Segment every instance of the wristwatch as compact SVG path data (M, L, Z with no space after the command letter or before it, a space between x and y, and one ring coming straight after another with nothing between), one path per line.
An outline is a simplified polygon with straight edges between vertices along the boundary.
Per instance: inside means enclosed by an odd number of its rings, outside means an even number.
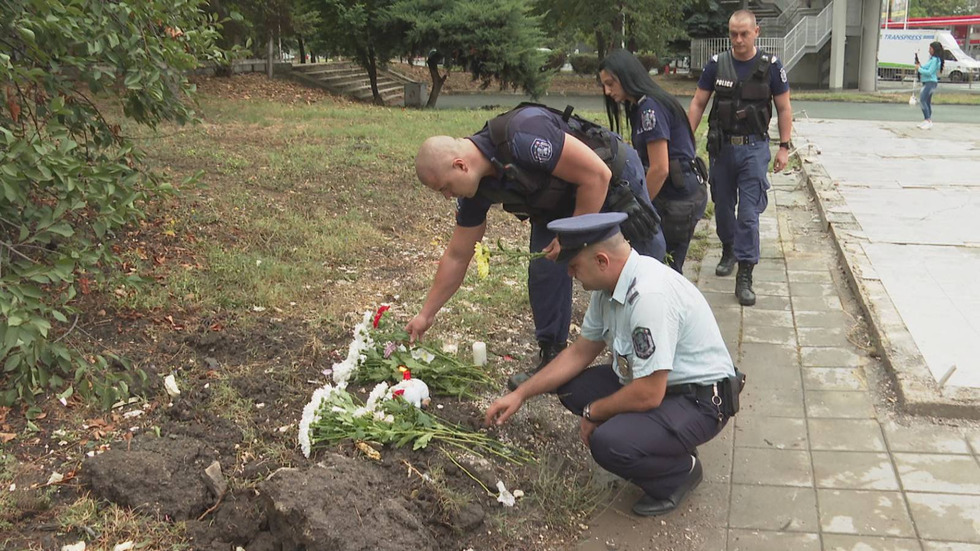
M591 422L596 422L592 419L591 414L591 407L592 403L590 402L584 406L582 416L587 420Z
M780 142L779 144L779 148L790 150L792 148L791 146L791 142L786 141L788 142Z

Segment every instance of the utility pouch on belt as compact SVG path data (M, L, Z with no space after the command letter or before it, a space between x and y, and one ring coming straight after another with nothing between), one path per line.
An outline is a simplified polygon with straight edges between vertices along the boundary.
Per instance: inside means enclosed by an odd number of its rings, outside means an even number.
M684 171L681 162L676 159L669 160L668 169L669 167L668 179L673 186L678 190L682 190L686 189L686 185Z
M632 243L643 243L659 232L660 218L657 212L648 204L637 199L633 194L627 182L621 180L609 185L606 203L611 211L627 213L628 217L626 221L621 224L621 230L625 238Z
M706 138L706 148L709 155L716 156L721 148L723 136L721 130L716 128L709 128Z
M720 391L722 402L723 413L728 416L734 416L739 410L739 396L744 386L746 379L745 374L741 372L736 367L734 376L726 378L720 382Z

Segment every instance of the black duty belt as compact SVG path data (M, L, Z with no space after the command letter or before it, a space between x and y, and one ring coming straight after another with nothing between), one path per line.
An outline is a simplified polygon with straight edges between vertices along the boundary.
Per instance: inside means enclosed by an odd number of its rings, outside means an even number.
M666 395L694 395L700 398L709 398L716 395L715 387L719 383L717 382L705 385L702 385L690 383L686 384L671 385L666 387Z
M749 145L761 141L768 141L768 137L763 135L726 135L723 141L728 144L735 145Z

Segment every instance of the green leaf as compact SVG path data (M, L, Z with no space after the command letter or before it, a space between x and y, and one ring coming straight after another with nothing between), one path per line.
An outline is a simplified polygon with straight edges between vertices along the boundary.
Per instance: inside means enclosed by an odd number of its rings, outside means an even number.
M11 314L8 318L7 325L11 327L17 327L25 323L26 319L19 314Z

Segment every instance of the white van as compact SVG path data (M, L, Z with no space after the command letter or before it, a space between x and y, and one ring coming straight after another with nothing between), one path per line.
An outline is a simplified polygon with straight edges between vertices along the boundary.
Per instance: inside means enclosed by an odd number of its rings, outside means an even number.
M893 79L914 78L915 72L914 62L916 53L923 64L929 57L929 44L935 41L940 42L944 49L945 67L940 77L941 81L963 82L972 74L974 80L980 80L980 63L967 55L959 46L950 32L946 30L901 30L881 29L878 52L878 69L879 79Z

